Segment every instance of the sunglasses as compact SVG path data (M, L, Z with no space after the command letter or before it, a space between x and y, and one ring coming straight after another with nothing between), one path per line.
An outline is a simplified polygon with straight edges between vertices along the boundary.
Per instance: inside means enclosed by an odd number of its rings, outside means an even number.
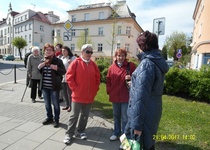
M88 54L93 54L93 51L86 50L85 53Z

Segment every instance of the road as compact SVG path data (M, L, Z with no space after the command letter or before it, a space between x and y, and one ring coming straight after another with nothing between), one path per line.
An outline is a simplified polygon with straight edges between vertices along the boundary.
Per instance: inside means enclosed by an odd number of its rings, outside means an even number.
M7 61L0 59L0 83L10 82L14 82L15 84L15 70L16 70L16 83L17 81L18 80L27 78L26 77L26 68L24 66L24 62L22 61ZM16 69L14 69L15 68L14 66L16 65Z

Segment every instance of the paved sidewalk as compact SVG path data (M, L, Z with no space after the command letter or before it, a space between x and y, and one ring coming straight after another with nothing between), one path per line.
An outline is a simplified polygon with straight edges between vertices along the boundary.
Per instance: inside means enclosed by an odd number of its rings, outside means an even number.
M85 140L75 139L71 145L66 146L63 141L67 127L69 117L69 113L65 111L61 110L60 121L60 128L54 128L53 125L49 125L43 126L42 122L46 117L46 113L43 100L39 100L35 103L32 103L30 97L30 89L28 88L22 103L21 99L26 86L25 85L25 80L19 80L15 85L13 82L2 84L0 84L0 149L3 150L119 150L120 140L112 142L113 141L108 140L112 133L113 124L91 113L88 122L86 131L89 139Z

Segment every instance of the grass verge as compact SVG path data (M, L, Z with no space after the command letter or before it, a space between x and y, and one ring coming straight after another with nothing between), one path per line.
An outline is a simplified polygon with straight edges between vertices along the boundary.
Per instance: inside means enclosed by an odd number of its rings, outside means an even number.
M173 96L163 95L163 111L162 116L157 135L154 135L154 139L156 139L156 149L159 150L168 150L166 149L175 150L210 150L210 105L205 103L196 102ZM113 115L112 117L112 105L109 101L108 95L106 93L106 84L102 83L95 99L96 99L92 106L92 110L99 115L112 122Z

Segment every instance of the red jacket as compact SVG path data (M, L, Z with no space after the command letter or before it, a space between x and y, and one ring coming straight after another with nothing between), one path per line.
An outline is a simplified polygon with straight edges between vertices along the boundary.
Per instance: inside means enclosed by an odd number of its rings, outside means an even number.
M107 80L106 87L107 93L109 96L109 101L111 102L120 103L124 102L128 102L129 98L129 91L126 85L125 77L127 74L126 70L127 68L128 62L126 61L125 60L122 67L117 66L116 61L109 67L108 72L106 78L107 76ZM136 68L136 65L134 63L130 62L130 76L133 73Z
M73 102L84 103L88 104L89 103L93 103L93 102L98 90L99 90L100 80L100 73L98 68L96 64L91 59L90 62L88 64L86 63L79 57L80 58L75 59L70 65L67 70L66 77L66 81L72 91L72 100Z

